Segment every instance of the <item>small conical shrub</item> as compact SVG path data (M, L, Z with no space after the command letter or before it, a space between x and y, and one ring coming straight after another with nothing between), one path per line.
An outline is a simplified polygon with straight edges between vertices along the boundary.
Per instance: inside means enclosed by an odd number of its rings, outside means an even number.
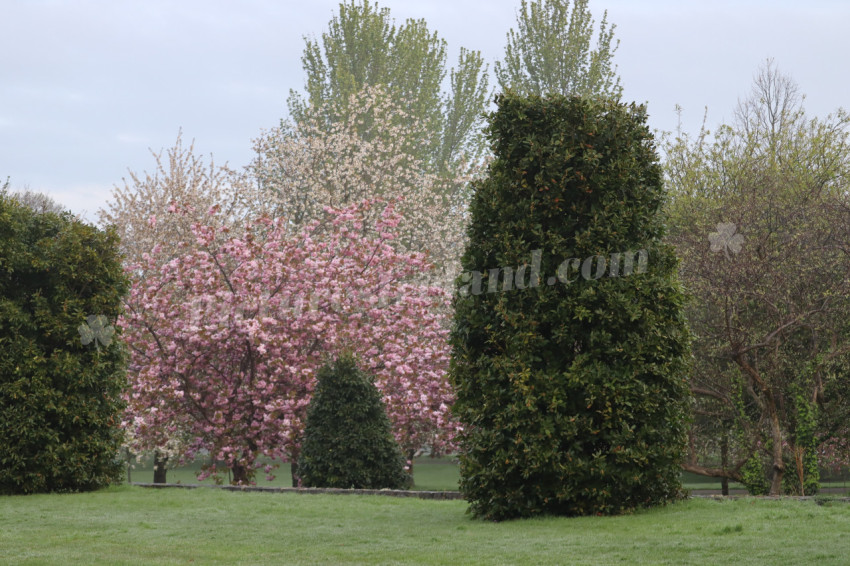
M677 260L671 247L662 242L665 230L661 209L665 198L659 164L643 107L608 100L558 96L526 98L509 94L497 98L498 109L491 117L490 133L494 155L487 178L474 183L468 244L462 260L464 272L458 279L451 376L458 397L453 410L464 428L461 437L461 488L475 515L496 520L545 514L613 514L668 501L678 496L689 394L685 383L690 340L682 311L684 296L676 277Z
M298 471L304 487L360 488L365 489L401 489L410 486L410 476L406 473L404 457L392 434L391 424L379 391L369 376L358 368L355 358L345 353L334 362L321 368L318 373L317 385L308 409L298 466Z

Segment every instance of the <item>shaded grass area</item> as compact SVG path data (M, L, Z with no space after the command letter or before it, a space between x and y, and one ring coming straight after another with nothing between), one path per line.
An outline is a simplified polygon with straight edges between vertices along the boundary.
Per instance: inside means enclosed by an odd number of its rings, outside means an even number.
M120 486L88 494L0 497L0 563L7 564L561 564L845 564L850 551L850 505L822 500L820 506L813 501L740 499L730 501L690 500L663 508L617 517L551 518L495 523L471 520L462 501L428 501L392 497L241 493L212 490L150 490L128 486Z
M722 486L721 481L717 478L702 476L688 472L682 472L682 478L683 488L690 490L720 490ZM729 485L730 489L745 489L744 486L736 482L729 481Z
M682 476L683 488L698 492L701 490L721 490L721 483L718 478L707 477L687 472L683 472ZM835 491L850 490L850 482L841 478L831 478L821 481L820 485L821 489L830 489ZM745 490L746 488L738 482L730 481L729 486L730 490Z

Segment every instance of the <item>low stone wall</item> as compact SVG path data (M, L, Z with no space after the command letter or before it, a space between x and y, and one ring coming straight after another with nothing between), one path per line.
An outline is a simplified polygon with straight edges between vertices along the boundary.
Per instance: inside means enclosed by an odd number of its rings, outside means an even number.
M464 498L459 491L430 491L408 490L373 489L308 488L252 486L216 485L186 484L134 483L129 485L147 488L162 489L168 488L183 489L194 489L203 488L239 492L291 493L304 494L364 495L376 495L396 497L404 497L435 500L460 500ZM728 496L724 496L716 494L702 494L692 492L689 497L709 499L720 501L742 499L750 499L773 500L788 499L800 501L815 501L818 505L830 502L850 503L850 497L837 497L824 494L813 496L751 496L744 494L735 494ZM840 493L846 493L845 489Z
M819 505L827 503L850 503L850 497L839 497L831 496L827 494L810 496L790 496L786 495L774 496L764 495L766 496L732 495L726 496L713 494L705 495L692 493L689 497L696 498L701 498L719 501L744 499L765 500L783 500L806 501L813 501Z
M229 491L279 493L318 494L356 495L379 495L397 497L409 497L436 500L456 500L463 499L462 494L456 491L430 491L408 490L371 489L310 488L247 486L217 485L142 483L131 483L130 485L141 487L161 489L168 488L188 489L207 488Z

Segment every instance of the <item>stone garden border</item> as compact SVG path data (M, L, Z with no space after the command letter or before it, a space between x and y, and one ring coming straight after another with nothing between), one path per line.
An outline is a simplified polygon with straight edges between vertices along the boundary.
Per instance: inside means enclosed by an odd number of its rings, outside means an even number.
M135 482L128 484L133 486L158 489L175 488L189 489L208 488L239 492L291 493L308 494L364 495L379 495L397 497L409 497L434 500L459 500L464 498L459 491L429 491L407 490L373 489L312 488L252 486L217 485L141 483Z
M430 491L408 490L374 489L313 488L220 485L139 483L133 482L128 485L145 488L162 489L172 488L179 489L201 489L205 488L236 492L292 493L303 494L365 495L375 495L414 498L432 500L464 500L462 493L458 491ZM811 496L765 496L731 495L727 496L711 494L690 494L688 498L698 498L719 501L746 499L812 501L822 506L827 503L850 503L850 497L831 497L827 494Z

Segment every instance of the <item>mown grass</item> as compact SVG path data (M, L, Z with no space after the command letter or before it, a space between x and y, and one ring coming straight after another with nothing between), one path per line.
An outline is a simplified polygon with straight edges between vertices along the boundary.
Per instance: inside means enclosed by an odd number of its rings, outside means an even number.
M850 549L850 505L841 502L743 499L730 501L690 500L666 507L618 517L551 518L493 523L470 519L464 501L438 501L378 496L235 493L212 489L158 490L122 486L85 494L0 497L0 564L575 564L846 564Z

